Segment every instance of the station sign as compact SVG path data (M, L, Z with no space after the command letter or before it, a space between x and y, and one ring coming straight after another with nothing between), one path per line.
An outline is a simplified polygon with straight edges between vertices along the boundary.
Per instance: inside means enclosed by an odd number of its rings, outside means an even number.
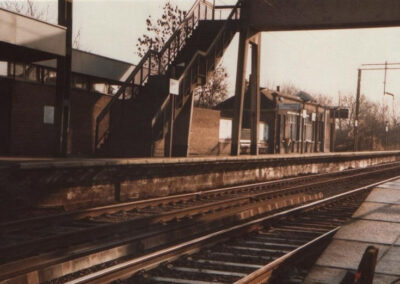
M179 95L179 80L174 79L170 79L169 84L169 93L173 95Z
M333 112L334 114L334 118L338 118L347 119L349 116L349 110L347 109L339 109Z
M301 109L301 105L296 103L282 103L278 105L279 109L282 110L299 110Z

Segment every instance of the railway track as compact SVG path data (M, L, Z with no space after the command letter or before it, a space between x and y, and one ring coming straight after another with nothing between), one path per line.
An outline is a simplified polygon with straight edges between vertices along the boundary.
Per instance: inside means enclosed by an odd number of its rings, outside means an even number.
M119 262L97 271L92 270L88 275L74 279L63 279L71 284L96 283L186 283L194 284L217 283L263 283L274 276L274 271L281 269L289 261L293 261L305 252L319 247L335 233L352 215L373 187L381 183L400 178L397 177L359 188L268 216L260 218L194 239L141 257Z
M340 173L322 174L220 189L133 202L84 210L68 213L1 224L3 234L0 249L1 260L0 271L7 271L0 274L0 280L18 277L29 273L50 270L72 259L81 259L96 253L98 265L111 257L99 257L106 251L116 259L125 256L133 251L142 252L183 238L179 235L186 231L185 237L194 237L199 234L237 222L266 212L273 212L335 194L346 189L346 183L354 182L355 178L362 179L366 183L383 175L394 175L399 169L399 163L391 163L383 166L373 167L363 170L348 170ZM59 274L51 272L53 278ZM86 268L81 265L76 270ZM92 261L88 266L97 264ZM168 226L159 226L167 222ZM339 184L344 187L338 190ZM14 243L6 241L11 239Z

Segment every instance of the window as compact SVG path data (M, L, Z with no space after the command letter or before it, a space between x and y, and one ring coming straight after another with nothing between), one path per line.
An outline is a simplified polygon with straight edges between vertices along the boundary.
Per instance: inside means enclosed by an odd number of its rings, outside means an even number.
M103 81L95 81L92 83L91 90L92 91L104 94L108 94L108 83L107 83Z
M313 141L313 136L312 138L313 130L313 125L310 116L308 116L308 117L304 119L305 129L305 140L310 142Z
M228 119L220 119L219 132L219 139L231 139L232 124L232 120Z
M49 69L44 69L43 72L43 82L46 84L52 84L50 85L56 84L56 78L57 76L56 71Z
M269 135L269 125L262 122L260 122L259 125L259 141L268 141Z
M25 76L26 80L31 81L39 81L38 70L39 69L35 66L31 65L26 65L25 70Z
M14 66L14 74L16 79L25 79L25 65L18 63L17 62Z
M0 76L7 76L8 74L8 63L4 61L0 61Z
M14 75L15 63L10 62L8 65L8 76L10 77L14 77Z
M83 89L88 89L88 81L86 77L81 75L72 75L71 82L71 86L72 88Z
M298 140L297 139L298 133L298 115L292 114L288 114L287 116L288 122L289 138L294 141Z
M124 93L125 91L125 99L127 100L132 98L133 96L133 88L129 86L130 87L126 87Z
M117 93L121 86L119 85L109 85L108 90L108 94L111 95L115 95Z
M44 106L43 119L43 123L46 124L54 124L54 106Z

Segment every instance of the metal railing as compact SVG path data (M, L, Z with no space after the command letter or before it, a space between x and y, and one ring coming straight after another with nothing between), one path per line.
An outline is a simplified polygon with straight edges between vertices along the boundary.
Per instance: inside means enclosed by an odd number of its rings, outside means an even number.
M172 64L191 36L201 20L224 20L221 12L228 9L232 11L227 20L235 18L237 21L240 17L238 10L238 4L235 6L214 6L206 0L197 0L188 12L180 25L164 45L161 50L157 51L150 48L129 76L125 82L116 93L109 103L105 106L96 119L95 142L95 150L99 149L110 134L112 122L108 121L108 126L102 127L102 122L105 122L105 118L110 112L113 105L119 100L124 99L125 91L128 87L132 88L132 98L139 94L141 89L147 82L151 75L164 75ZM179 80L182 91L188 89L181 86L181 82L187 83L187 69L193 67L193 59L192 59ZM194 57L196 61L199 54L197 52ZM101 133L100 129L106 129ZM212 46L215 46L215 39L214 41ZM220 32L217 37L221 34Z
M174 119L179 115L179 111L183 106L197 83L198 76L200 75L207 76L207 72L215 68L216 60L217 57L221 57L224 49L233 37L235 29L230 28L236 21L240 19L240 14L241 0L234 6L221 6L225 9L230 9L230 13L224 24L214 39L209 48L205 52L198 50L194 55L189 63L181 75L178 80L179 84L179 96L176 97L175 106L176 110ZM158 112L154 116L151 123L152 127L154 126L168 105L169 95L162 104ZM215 14L216 10L215 8L213 14Z

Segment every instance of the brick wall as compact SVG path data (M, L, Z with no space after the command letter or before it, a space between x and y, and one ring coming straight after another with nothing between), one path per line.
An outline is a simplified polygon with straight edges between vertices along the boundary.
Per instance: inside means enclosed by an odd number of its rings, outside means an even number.
M10 81L6 79L0 78L0 138L1 136L0 143L0 155L8 154L9 150L9 145L10 125L11 103L11 98L12 86Z
M51 106L55 106L55 87L25 82L13 81L12 100L11 122L10 153L13 155L53 155L56 151L56 144L57 130L54 124L43 124L43 109L45 105Z
M44 106L55 106L56 102L55 86L19 81L12 81L12 89L8 89L12 96L11 107L11 124L10 149L9 154L14 155L52 156L56 154L57 129L55 124L47 124L43 123ZM72 155L76 155L85 156L93 154L93 150L95 131L95 119L103 107L107 104L111 97L79 90L72 90L71 97L70 138L68 142L68 149ZM1 80L0 87L3 90L6 85L6 81Z
M111 99L111 97L95 93L91 93L79 90L73 90L71 97L71 115L70 122L69 145L69 149L71 154L80 156L92 154L94 151L94 146L96 123L96 118L101 111Z
M218 153L219 133L219 127L220 111L208 109L198 108L194 108L193 112L192 123L190 134L189 151L189 155L212 155Z

